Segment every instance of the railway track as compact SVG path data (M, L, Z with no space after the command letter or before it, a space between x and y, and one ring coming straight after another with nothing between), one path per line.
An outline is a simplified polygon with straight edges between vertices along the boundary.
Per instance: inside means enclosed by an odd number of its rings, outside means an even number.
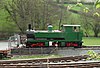
M85 59L89 56L86 55L84 56L77 56L67 57L57 58L53 58L39 59L32 59L18 60L1 60L0 63L0 68L97 68L98 67L99 68L100 66L100 61L85 61Z
M69 62L65 63L48 63L34 64L29 63L25 64L26 63L22 64L6 64L0 65L0 68L100 68L100 62L90 62L86 63L88 62L81 63L75 62L74 64L72 63L69 64Z
M85 59L90 56L86 55L83 55L85 56L77 56L63 57L57 58L53 58L39 59L26 59L12 60L2 60L1 59L0 64L9 64L14 63L12 64L24 63L28 63L26 62L31 63L38 63L51 62L56 62L54 63L59 62L64 62L77 61Z

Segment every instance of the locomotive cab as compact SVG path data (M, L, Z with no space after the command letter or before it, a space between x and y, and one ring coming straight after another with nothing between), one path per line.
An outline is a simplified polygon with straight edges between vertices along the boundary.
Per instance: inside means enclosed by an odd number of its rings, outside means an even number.
M79 32L80 30L80 25L62 25L62 30L65 32Z
M82 43L82 32L80 30L80 25L63 25L63 29L65 36L65 41L66 39L65 45L68 46L81 47Z

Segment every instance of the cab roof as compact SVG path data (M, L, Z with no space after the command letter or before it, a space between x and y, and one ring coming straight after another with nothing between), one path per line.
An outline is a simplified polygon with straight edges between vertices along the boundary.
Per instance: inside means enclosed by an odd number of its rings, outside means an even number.
M61 25L64 26L82 26L80 25Z

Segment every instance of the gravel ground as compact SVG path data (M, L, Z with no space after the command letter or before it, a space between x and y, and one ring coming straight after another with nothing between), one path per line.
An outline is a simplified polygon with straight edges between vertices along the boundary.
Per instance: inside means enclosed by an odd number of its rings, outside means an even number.
M75 48L77 49L71 48L68 49L68 48L65 50L59 50L56 52L60 55L65 56L76 56L83 55L87 55L87 52L90 50L92 49L85 49L87 50L83 49L81 49L77 48L79 49ZM94 52L99 53L100 53L100 50L99 49L95 50L93 49Z

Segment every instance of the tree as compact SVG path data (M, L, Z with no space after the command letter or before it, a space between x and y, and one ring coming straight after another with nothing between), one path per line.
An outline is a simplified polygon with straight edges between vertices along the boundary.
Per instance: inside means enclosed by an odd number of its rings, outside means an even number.
M7 4L9 5L5 5L6 12L7 10L9 14L11 19L13 19L13 20L20 30L23 32L27 29L26 26L27 28L27 24L31 23L34 28L37 29L41 29L39 28L44 29L46 29L48 23L54 24L55 23L59 20L59 16L60 10L59 12L60 7L56 4L58 3L56 3L52 0L12 0L12 2L10 3Z
M100 25L100 7L99 6L96 8L94 8L94 7L90 9L86 7L85 7L80 3L78 3L78 6L83 8L84 11L79 11L71 9L69 9L70 12L78 14L83 18L84 18L85 22L83 24L85 27L83 28L85 28L87 33L87 30L87 29L91 29L92 29L92 30L94 33L94 37L98 37L98 35L100 32L100 27L99 29ZM96 4L97 2L98 4L97 5L99 4L100 5L100 4L100 3L99 3L98 2L99 2L99 0L97 0ZM88 27L86 28L86 25ZM95 6L96 6L96 5L95 5Z
M84 20L87 20L87 22L83 23L86 24L85 26L87 26L87 28L90 27L93 31L94 32L94 37L98 37L98 34L100 33L100 3L99 0L96 1L95 6L96 8L93 7L92 9L88 9L88 8L83 10L85 10L85 13L84 13L85 14L85 19ZM88 16L88 18L86 16ZM87 26L88 24L89 26ZM99 3L98 3L99 2ZM98 5L99 5L99 6ZM98 7L97 6L98 6ZM83 16L84 16L84 15Z
M21 0L12 0L11 4L10 2L8 7L6 4L5 7L5 8L8 12L10 16L18 27L22 32L23 34L24 28L27 27L22 25L24 24L25 25L26 24L25 21L26 20L25 17L26 19L25 14L26 14L25 9L25 5L26 7L25 1ZM22 6L22 4L23 4L23 5ZM22 26L23 26L23 27L22 28Z

